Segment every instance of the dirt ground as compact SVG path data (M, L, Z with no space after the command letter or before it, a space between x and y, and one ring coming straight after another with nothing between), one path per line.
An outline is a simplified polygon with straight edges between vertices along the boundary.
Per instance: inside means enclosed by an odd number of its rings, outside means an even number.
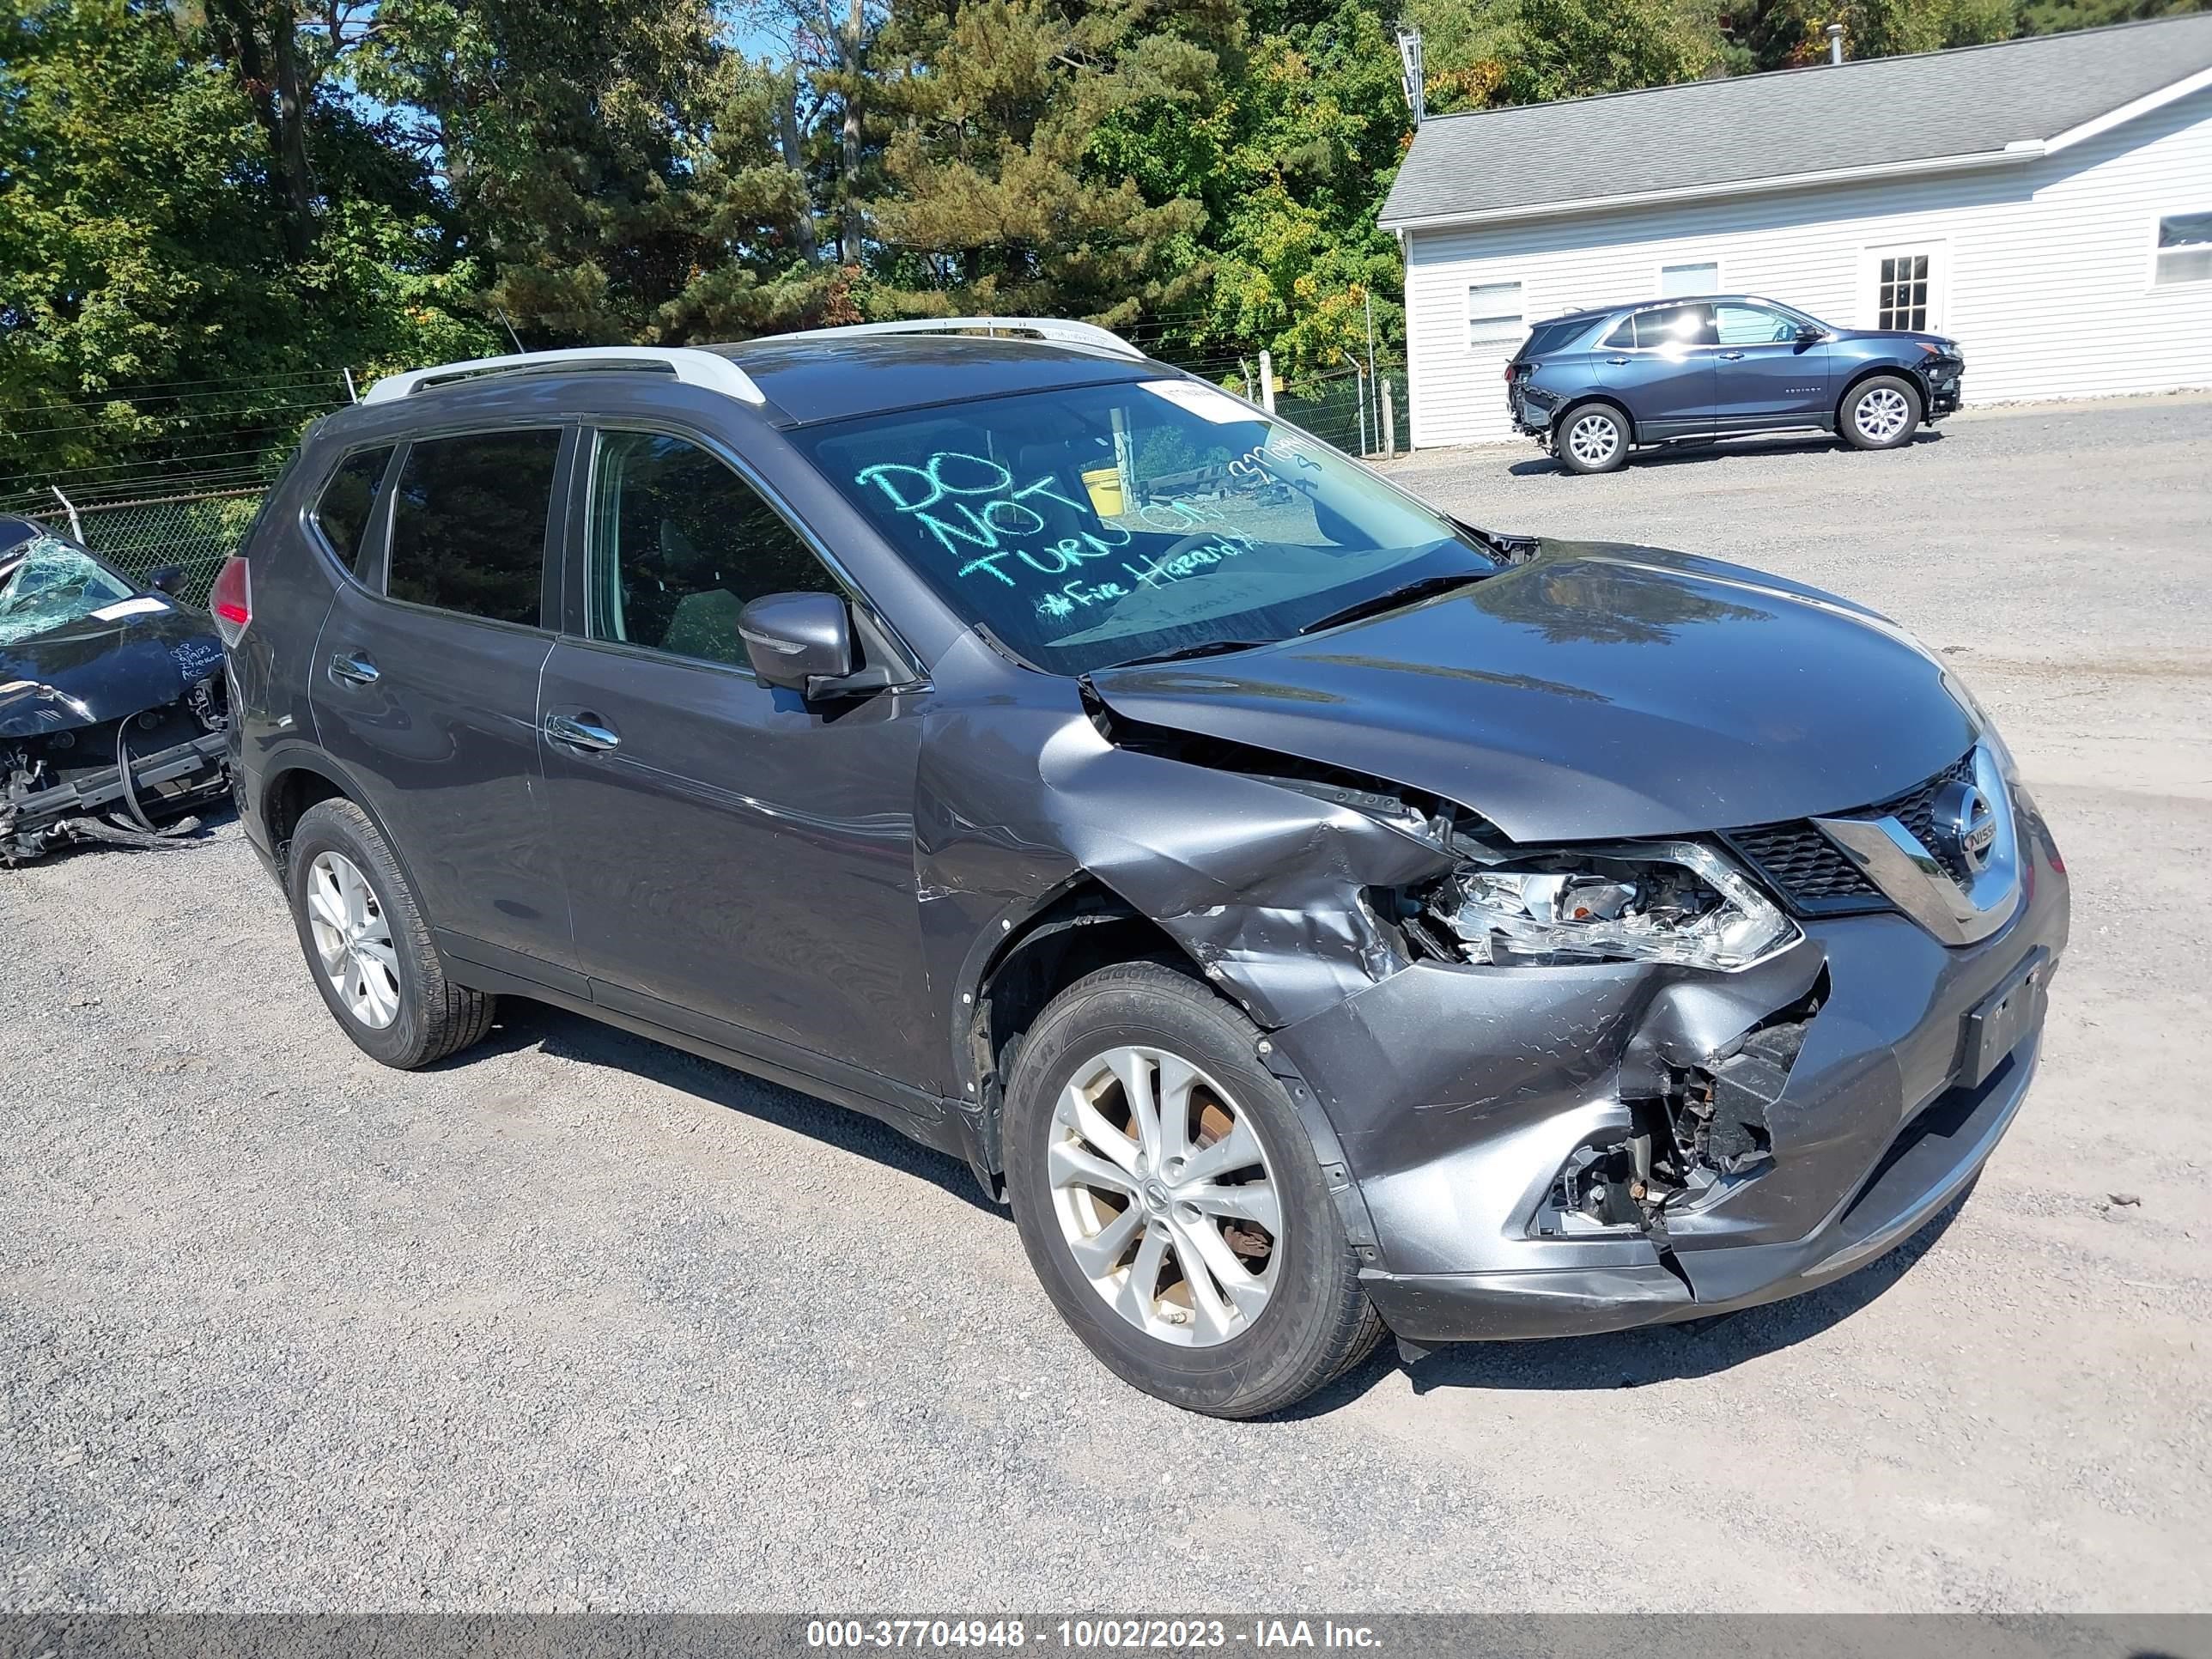
M1820 1293L1701 1328L1442 1352L1411 1369L1383 1355L1285 1421L1232 1426L1184 1415L1129 1392L1088 1359L1032 1283L1009 1220L980 1202L964 1170L838 1109L572 1018L514 1003L483 1049L422 1075L384 1072L345 1043L312 991L284 908L232 824L175 853L82 853L0 878L0 1607L173 1608L1687 1609L2207 1609L2212 1514L2212 1161L2203 1140L2212 1010L2212 398L1967 413L1897 455L1778 443L1650 460L1597 480L1561 477L1529 447L1422 455L1395 476L1494 527L1670 544L1770 567L1875 603L1948 653L1996 716L2057 832L2075 884L2075 943L2057 981L2043 1076L1964 1207L1891 1257Z

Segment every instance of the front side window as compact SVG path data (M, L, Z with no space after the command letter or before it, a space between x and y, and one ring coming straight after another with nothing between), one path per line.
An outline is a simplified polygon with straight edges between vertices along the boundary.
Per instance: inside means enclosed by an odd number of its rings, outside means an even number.
M396 487L386 592L392 598L489 620L539 625L548 512L562 434L551 428L484 433L416 441L409 447Z
M1471 346L1516 343L1523 335L1525 322L1522 284L1517 281L1469 286L1468 291L1468 342Z
M369 578L366 532L375 506L377 492L393 451L387 446L348 457L325 486L311 516L335 555L363 580Z
M717 457L684 439L647 432L606 431L599 434L594 450L589 523L587 626L590 636L713 662L744 666L749 662L737 626L744 605L769 592L842 591L807 544L752 485Z
M1696 305L1660 308L1638 313L1634 319L1637 343L1639 349L1679 351L1712 342L1712 318L1709 307Z
M2165 216L2159 221L2154 284L2160 286L2212 280L2212 211Z
M1875 313L1877 328L1919 331L1929 327L1931 255L1924 252L1884 252L1876 256Z
M1497 564L1447 521L1322 443L1197 381L1173 378L993 398L799 429L792 440L968 624L981 626L1024 660L1063 675L1169 653L1285 638L1348 606L1428 576L1487 574Z
M1800 325L1798 320L1766 307L1724 302L1714 307L1717 343L1724 347L1794 343Z

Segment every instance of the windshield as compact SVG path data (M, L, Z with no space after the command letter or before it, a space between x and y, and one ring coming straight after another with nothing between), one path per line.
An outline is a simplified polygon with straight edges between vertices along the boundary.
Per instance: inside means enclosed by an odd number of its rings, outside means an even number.
M1195 380L1163 379L1015 396L842 422L791 434L831 483L858 507L969 624L981 625L1028 663L1070 676L1134 659L1285 638L1331 614L1405 585L1453 574L1486 574L1498 564L1446 521L1322 442Z
M87 554L52 538L41 536L0 553L0 644L8 644L88 616L108 606L137 598L136 590L107 571Z

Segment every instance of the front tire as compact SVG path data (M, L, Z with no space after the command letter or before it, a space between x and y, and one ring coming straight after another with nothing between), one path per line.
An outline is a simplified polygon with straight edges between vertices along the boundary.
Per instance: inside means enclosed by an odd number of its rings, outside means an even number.
M1613 471L1625 464L1632 441L1627 421L1619 410L1604 404L1588 404L1570 410L1560 422L1554 444L1556 458L1567 471L1581 476Z
M1382 1332L1305 1129L1282 1084L1257 1062L1258 1028L1200 982L1162 963L1137 963L1100 969L1064 991L1041 1015L1018 1052L1006 1108L1008 1190L1025 1252L1054 1306L1093 1354L1130 1384L1179 1407L1224 1418L1258 1418L1292 1405L1370 1353Z
M489 994L449 982L418 907L384 837L367 814L351 800L337 797L318 803L301 815L291 837L287 884L301 946L318 990L340 1026L362 1050L386 1066L410 1070L437 1061L480 1040L490 1028L496 1003Z
M1876 375L1855 386L1845 398L1838 413L1838 428L1847 444L1865 451L1898 448L1910 441L1923 417L1918 392L1907 380L1894 375Z

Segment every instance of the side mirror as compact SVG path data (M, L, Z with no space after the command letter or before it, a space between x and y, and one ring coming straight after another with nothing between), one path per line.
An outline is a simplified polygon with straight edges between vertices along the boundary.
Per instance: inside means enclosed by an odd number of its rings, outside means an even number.
M845 599L835 594L789 592L761 596L744 605L738 629L753 670L763 683L799 691L809 698L836 694L854 674L854 652L850 617Z
M145 579L146 586L156 591L174 597L183 581L185 572L181 565L173 563L159 567L149 573Z
M1796 332L1796 340L1800 343L1812 343L1820 342L1826 337L1826 331L1816 325L1808 323L1800 325Z

